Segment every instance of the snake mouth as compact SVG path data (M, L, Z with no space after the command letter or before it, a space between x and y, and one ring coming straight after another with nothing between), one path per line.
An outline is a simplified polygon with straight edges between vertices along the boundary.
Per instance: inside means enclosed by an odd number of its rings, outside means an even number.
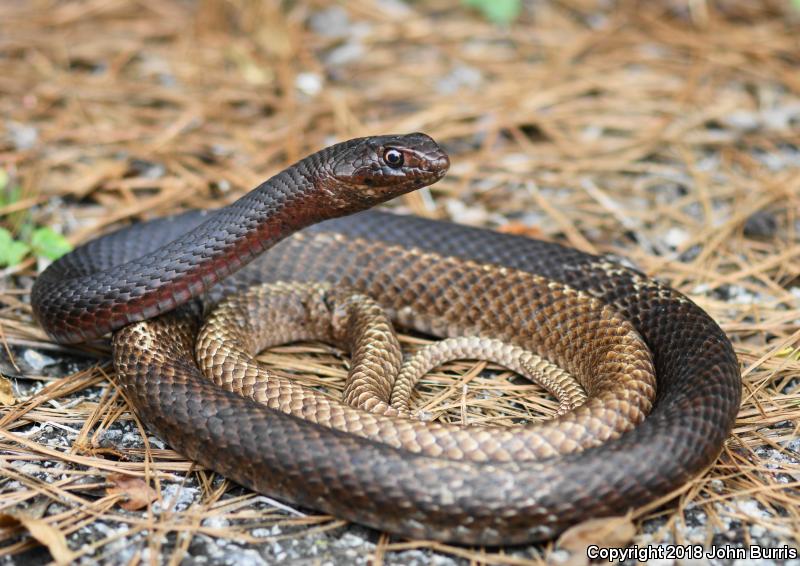
M450 165L450 159L448 155L442 151L441 155L436 158L432 163L432 168L437 176L437 180L439 180L445 176L449 169Z

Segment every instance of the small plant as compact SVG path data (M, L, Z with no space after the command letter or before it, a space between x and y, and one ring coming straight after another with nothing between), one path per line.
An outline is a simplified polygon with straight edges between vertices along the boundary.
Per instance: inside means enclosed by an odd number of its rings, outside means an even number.
M14 239L10 231L4 228L0 227L0 267L12 266L20 263L29 252L31 248L28 244Z
M487 19L496 24L507 25L516 19L521 9L521 0L462 0L463 4L481 11Z
M6 227L0 226L0 268L14 266L20 263L30 254L51 260L55 260L71 250L71 246L65 237L49 227L38 227L34 225L26 213L20 222L13 222L17 227L13 232ZM0 168L0 208L13 204L21 199L21 190L19 186L10 184L8 174Z

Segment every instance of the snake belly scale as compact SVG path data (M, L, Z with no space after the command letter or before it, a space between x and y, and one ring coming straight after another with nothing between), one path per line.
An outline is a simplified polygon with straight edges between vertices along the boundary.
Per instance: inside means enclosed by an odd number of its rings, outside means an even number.
M183 455L257 491L401 535L471 544L513 544L548 538L586 518L622 513L678 487L714 461L733 425L741 394L739 366L729 341L713 320L683 295L631 269L560 245L441 222L361 210L439 180L447 170L449 159L433 140L422 134L361 138L327 148L286 169L229 207L210 212L195 211L126 228L85 245L52 265L38 279L31 294L36 317L53 338L67 343L88 340L111 331L117 379L142 419ZM217 386L203 376L194 357L201 316L194 298L204 296L211 302L252 285L273 282L315 283L351 288L376 300L398 325L442 337L467 333L500 339L546 355L559 351L546 335L547 324L571 327L558 308L546 308L563 295L580 297L573 314L605 313L599 334L634 336L652 352L657 394L650 414L642 420L635 408L632 425L602 443L554 457L503 450L470 459L452 458L450 451L428 451L307 421ZM573 342L554 357L583 369L587 386L604 358L593 346L580 348L581 329ZM613 420L639 402L622 392L601 413ZM544 300L545 309L525 309L529 297ZM599 379L612 390L625 380ZM530 329L539 328L541 343L530 341ZM442 265L453 268L446 278L436 278ZM635 361L634 374L650 362Z

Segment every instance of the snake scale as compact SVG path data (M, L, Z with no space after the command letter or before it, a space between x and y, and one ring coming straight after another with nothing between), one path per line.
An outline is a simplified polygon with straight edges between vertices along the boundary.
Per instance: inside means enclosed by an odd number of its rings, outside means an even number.
M425 134L359 138L323 149L279 173L231 205L211 212L194 211L131 226L90 242L51 265L38 277L31 295L37 320L56 341L71 343L93 339L113 330L113 354L118 382L142 419L180 453L256 491L404 536L473 544L514 544L549 538L586 518L619 514L679 487L714 461L733 425L742 393L739 367L730 342L714 321L686 297L630 268L556 244L443 222L371 211L373 205L440 180L450 165L446 153ZM265 404L215 385L202 374L194 357L202 307L194 299L204 299L207 305L252 285L279 282L349 288L373 298L399 326L442 337L466 334L499 339L544 355L575 373L590 394L581 419L560 415L547 445L570 444L569 426L580 435L630 412L633 421L601 442L557 457L513 436L526 426L490 433L469 426L465 431L388 414L375 416L353 407L330 409L293 391L291 403L282 392ZM641 360L626 341L641 342L656 370L656 395L652 410L630 390L629 373L646 373L649 357ZM282 402L320 409L326 414L313 423L286 412ZM226 356L216 370L223 378L238 371ZM395 437L383 442L385 430Z

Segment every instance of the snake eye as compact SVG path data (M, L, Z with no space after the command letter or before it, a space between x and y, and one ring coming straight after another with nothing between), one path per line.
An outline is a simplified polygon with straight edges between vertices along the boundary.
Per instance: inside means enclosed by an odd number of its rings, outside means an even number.
M387 165L393 168L398 168L402 166L404 162L404 158L403 153L396 149L387 149L384 153L383 158Z

